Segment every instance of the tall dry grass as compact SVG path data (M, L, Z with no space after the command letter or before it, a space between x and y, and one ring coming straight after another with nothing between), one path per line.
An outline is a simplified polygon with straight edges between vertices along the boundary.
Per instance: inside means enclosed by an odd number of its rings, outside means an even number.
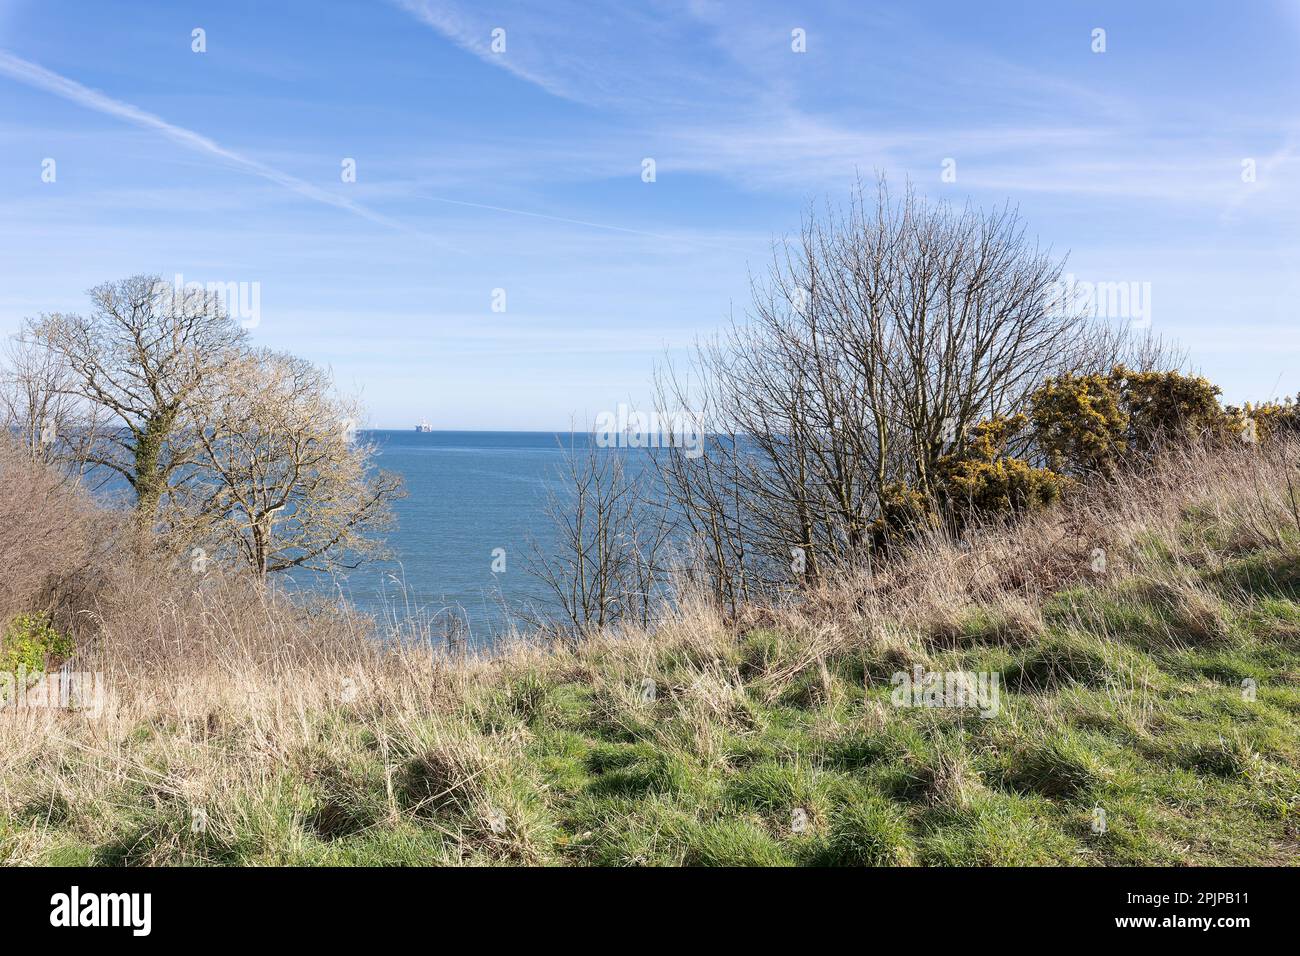
M72 615L112 564L107 553L114 523L86 497L45 464L30 460L20 445L0 435L0 619L7 620L14 614L39 607Z
M960 539L939 530L912 545L898 561L842 577L785 611L800 619L889 623L893 626L942 631L945 619L974 605L1001 609L1011 623L1033 631L1036 613L1046 598L1071 585L1119 586L1148 574L1153 553L1163 554L1162 577L1170 564L1201 569L1217 566L1234 556L1293 547L1300 530L1300 444L1293 441L1262 447L1243 443L1229 447L1192 445L1168 450L1151 468L1078 489L1063 505L1020 519L989 523Z
M244 577L194 574L176 560L127 547L110 520L49 472L8 455L0 459L0 562L5 578L0 611L52 611L75 624L82 647L74 666L103 673L109 693L98 716L46 708L0 709L0 813L72 823L89 843L109 839L116 825L113 795L125 786L160 814L203 812L215 840L276 826L256 808L285 805L285 770L310 778L347 764L334 715L345 712L390 770L378 802L390 821L453 801L478 809L466 819L486 819L490 792L497 813L506 776L527 742L516 732L472 733L462 717L487 690L506 691L515 707L528 708L530 680L575 681L591 687L609 722L637 721L636 689L666 653L691 662L692 678L670 696L691 738L662 742L721 760L718 728L745 721L745 684L773 697L831 653L858 648L907 668L957 628L969 608L990 612L1006 642L1031 642L1042 632L1042 605L1048 597L1076 583L1106 590L1144 579L1152 548L1172 555L1176 566L1202 568L1259 548L1293 549L1300 527L1293 477L1300 448L1288 446L1172 452L1154 469L1078 495L1063 506L1020 522L989 526L959 541L936 533L894 564L841 579L797 602L749 609L738 625L726 624L703 599L687 594L654 630L601 634L576 647L520 640L494 656L449 656L428 640L386 640L370 618L326 605L301 606ZM501 843L512 860L534 861L545 839L522 806L503 808L510 827L463 834L462 846ZM748 676L735 658L738 636L764 628L788 635L793 650ZM1192 623L1213 634L1213 605L1191 580L1151 579ZM2 855L12 863L39 858L49 828L38 825L9 835ZM176 837L163 834L140 850L140 862L172 858ZM1104 572L1095 568L1098 548L1107 556Z

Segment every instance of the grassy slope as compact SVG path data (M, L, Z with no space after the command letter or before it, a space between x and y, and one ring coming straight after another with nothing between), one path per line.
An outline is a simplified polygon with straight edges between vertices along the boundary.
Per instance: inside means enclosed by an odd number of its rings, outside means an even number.
M1294 864L1300 833L1300 565L1294 528L1270 544L1247 536L1235 522L1185 501L1169 524L1132 531L1125 570L1047 590L1028 609L1001 601L970 601L930 620L822 622L812 615L778 614L762 624L730 629L696 609L665 626L656 638L600 639L572 653L521 652L505 661L445 667L414 654L361 663L307 665L273 676L184 674L149 700L123 702L91 732L69 716L3 731L0 861L47 863L429 864L434 863L627 864ZM916 663L934 670L997 671L1005 683L999 715L986 721L970 711L894 708L889 676ZM1106 809L1107 832L1092 832L1094 807ZM1242 696L1244 678L1258 682L1255 701ZM654 701L641 699L646 677L657 683ZM803 833L791 827L796 808L808 815Z

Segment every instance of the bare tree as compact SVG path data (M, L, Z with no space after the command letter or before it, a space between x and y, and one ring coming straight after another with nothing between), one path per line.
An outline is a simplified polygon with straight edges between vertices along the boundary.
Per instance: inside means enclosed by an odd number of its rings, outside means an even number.
M186 541L210 542L215 554L231 554L261 576L297 568L327 571L354 568L381 548L377 534L392 525L391 503L404 494L400 477L373 467L374 447L357 439L360 410L357 402L337 395L329 374L305 360L287 354L268 351L248 351L195 394L193 402L202 425L195 430L190 465L175 484L166 516L170 527Z
M900 487L933 496L939 458L962 449L967 431L983 418L1017 412L1046 375L1095 360L1102 349L1081 315L1062 307L1056 294L1064 264L1026 238L1023 224L1013 210L977 211L927 203L908 188L895 198L882 178L871 196L859 185L846 212L810 213L795 240L777 244L767 275L753 282L751 313L695 350L691 395L675 375L661 376L660 403L705 410L713 425L708 454L689 462L682 454L661 455L661 472L685 523L693 529L744 528L745 561L716 544L712 548L717 596L751 587L814 583L835 565L868 558L872 528Z
M175 289L156 276L140 275L95 287L89 293L93 308L89 315L50 313L28 323L26 336L60 367L60 394L93 407L107 420L93 447L84 452L85 463L119 473L132 487L141 521L151 525L174 479L192 462L193 400L201 388L235 361L244 342L244 331L228 317L215 295L199 289Z
M751 460L733 420L724 415L717 389L666 362L656 372L656 405L661 412L673 415L673 410L690 409L700 441L696 449L674 440L653 452L660 488L683 564L676 569L694 588L712 596L717 608L732 616L749 600L751 583L757 571L753 559L762 553L755 545L755 518L742 482L742 472Z
M1136 329L1126 322L1093 321L1080 330L1081 335L1068 355L1069 364L1057 370L1055 374L1066 372L1075 374L1108 373L1118 364L1140 372L1186 370L1189 364L1187 351L1153 333L1150 329Z
M0 371L0 430L17 439L30 460L66 466L74 475L84 471L85 457L96 442L103 417L98 408L75 396L71 371L55 354L32 340L16 335L6 343Z
M571 436L557 485L549 489L544 510L555 533L554 544L533 540L528 570L554 594L570 627L579 635L619 622L649 626L654 616L663 580L662 558L671 531L663 508L652 503L645 480L654 474L648 459L629 459L633 452L601 447L586 435L580 448L578 436Z

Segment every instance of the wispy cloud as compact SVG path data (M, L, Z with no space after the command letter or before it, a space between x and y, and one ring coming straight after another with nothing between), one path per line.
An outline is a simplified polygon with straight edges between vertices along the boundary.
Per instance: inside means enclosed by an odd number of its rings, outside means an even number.
M517 58L494 55L490 47L490 33L475 29L466 18L443 4L432 3L427 0L392 0L398 6L454 42L463 49L545 90L553 95L579 102L585 101L578 91L542 72L529 69L522 65Z
M477 5L437 0L391 0L399 7L462 49L558 98L608 111L622 112L648 122L712 107L762 111L768 104L770 84L762 72L719 51L709 56L695 56L703 27L691 16L676 16L664 8L640 9L634 4L611 5L597 13L580 0L551 0L543 7L523 2L498 4L489 12ZM505 50L492 51L492 32L499 28L505 31Z
M113 98L36 64L0 49L0 73L26 85L43 90L85 107L122 120L138 127L151 130L190 150L221 160L235 167L284 187L305 198L342 209L384 226L406 230L405 225L371 210L344 196L338 195L221 145L209 138L192 130L178 126L133 105Z
M756 4L742 17L727 5L704 0L655 7L653 19L630 3L603 10L598 17L568 0L553 0L544 10L522 3L495 4L490 13L460 0L391 0L458 47L552 95L603 111L599 127L569 141L572 161L533 163L535 143L514 155L527 176L546 169L587 170L598 160L622 162L629 169L634 157L654 156L662 176L681 172L719 176L751 190L842 187L860 170L936 177L943 157L957 157L966 168L993 171L1005 181L1036 172L1043 154L1085 160L1094 153L1100 129L1130 136L1150 123L1130 103L943 37L905 10L879 8L838 12L835 22L812 9L795 17L783 6ZM791 52L791 23L806 23L816 55L798 56ZM854 84L870 90L870 97L846 96L844 67L854 62ZM981 126L979 106L993 103L1005 120ZM1132 181L1138 187L1144 157L1130 146ZM506 30L506 49L494 53L489 45L494 27ZM1069 180L1055 181L1062 194L1076 191ZM906 36L906 44L878 42L884 36ZM934 61L949 65L943 72L929 68Z
M745 309L749 271L765 267L773 238L792 232L807 204L845 200L855 175L910 179L923 195L984 206L1019 205L1033 235L1063 252L1080 278L1153 282L1157 331L1189 344L1233 400L1254 396L1284 371L1282 391L1300 390L1291 307L1300 292L1300 128L1294 111L1296 0L1269 0L1255 17L1165 0L1086 20L1053 3L999 19L958 0L782 3L777 0L639 0L595 5L583 0L401 0L356 4L226 4L207 26L214 44L206 57L191 56L182 26L94 0L26 6L0 40L0 71L0 142L0 333L36 311L77 307L92 283L144 269L260 281L265 293L258 342L335 363L342 380L363 381L380 420L405 423L418 408L450 427L563 427L571 412L645 380L648 352L685 343ZM334 179L341 155L363 157L363 179L346 187ZM41 183L31 158L60 156L60 185ZM1090 51L1093 22L1109 26L1112 50L1102 57ZM495 289L509 289L509 314L488 310ZM791 50L792 29L806 29L807 53ZM1257 182L1242 182L1242 159L1256 159ZM656 183L641 181L643 158L655 158ZM506 50L493 52L492 31L506 30ZM945 159L955 160L956 181L940 178ZM321 229L321 214L353 228ZM1250 77L1242 94L1222 77Z

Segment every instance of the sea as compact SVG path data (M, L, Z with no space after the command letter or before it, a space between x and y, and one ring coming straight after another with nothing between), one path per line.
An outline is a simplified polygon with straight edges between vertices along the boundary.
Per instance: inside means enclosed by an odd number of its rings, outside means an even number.
M396 524L384 537L390 557L366 562L356 569L327 576L306 572L292 572L283 583L288 588L328 592L386 621L416 620L436 630L455 621L470 644L481 644L502 636L514 626L526 629L536 618L554 618L560 611L556 597L528 568L535 549L554 554L559 534L545 512L551 491L563 502L569 490L561 475L568 451L583 453L592 435L548 432L450 431L419 432L412 430L360 430L358 439L376 446L375 466L402 475L408 495L394 504ZM635 450L618 453L641 455Z

